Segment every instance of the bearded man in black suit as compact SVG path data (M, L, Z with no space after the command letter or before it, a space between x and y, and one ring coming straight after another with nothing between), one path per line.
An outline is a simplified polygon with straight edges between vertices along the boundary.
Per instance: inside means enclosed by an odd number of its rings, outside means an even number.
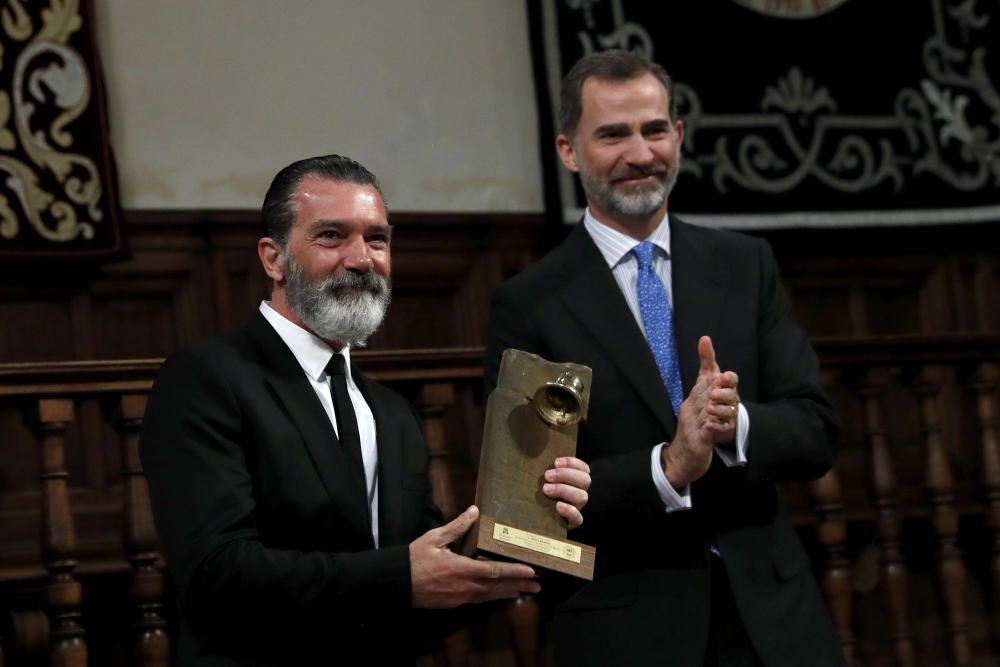
M592 665L758 665L795 667L843 664L843 658L804 550L780 503L774 482L815 479L831 468L839 424L833 407L820 387L817 357L794 321L768 244L746 235L689 226L667 211L667 199L678 174L684 124L677 117L670 80L663 68L632 52L610 51L586 56L563 79L557 152L566 168L579 174L588 205L584 219L557 249L500 288L495 296L486 366L487 390L495 385L501 354L508 347L536 353L552 361L582 363L594 369L588 418L579 428L578 454L590 463L592 479L584 526L571 537L597 547L595 580L558 599L554 635L556 664L577 667Z
M183 350L164 363L150 397L141 439L141 452L163 550L176 584L181 626L179 665L408 664L423 632L448 620L427 611L539 591L534 570L524 565L478 561L453 554L447 546L464 534L479 514L474 505L446 526L433 502L427 476L427 454L419 420L404 398L365 377L351 362L350 349L362 345L381 323L390 297L390 228L383 196L374 175L357 162L337 155L299 161L278 172L264 200L258 255L272 285L271 297L242 329ZM559 460L551 471L557 482L545 489L571 526L579 525L589 479L586 465L576 459Z

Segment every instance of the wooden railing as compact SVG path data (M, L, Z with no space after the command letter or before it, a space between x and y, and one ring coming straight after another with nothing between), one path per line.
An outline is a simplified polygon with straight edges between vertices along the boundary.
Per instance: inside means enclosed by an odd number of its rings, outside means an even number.
M129 665L168 666L171 654L164 611L164 580L146 484L139 458L138 439L146 398L161 360L132 361L19 364L0 364L0 398L4 483L0 490L0 583L6 605L0 656L19 663L45 662L71 667L100 663L88 658L87 619L81 619L83 575L127 574L127 594L132 616ZM370 375L407 393L423 416L430 456L430 474L435 496L447 517L460 512L451 473L447 412L459 398L469 405L469 390L481 383L481 350L455 349L380 353L359 351L354 356ZM11 464L19 453L32 450L38 461ZM121 483L107 479L102 468L114 464ZM6 602L21 597L36 601L37 607ZM452 643L457 655L468 654L457 637ZM74 459L77 475L70 475L67 458ZM83 523L87 525L83 543L77 538ZM28 470L35 470L35 481L23 478ZM16 428L19 423L31 424L30 430ZM113 455L107 439L116 441Z
M815 559L816 570L850 664L964 665L997 659L998 623L993 610L1000 605L1000 441L996 419L1000 378L1000 337L817 341L825 382L844 419L842 450L835 469L815 483L784 485L782 495ZM0 638L0 663L82 666L121 652L130 654L129 665L169 665L171 614L138 452L138 429L159 360L0 365L0 611L5 615ZM473 499L474 461L481 425L481 349L357 352L356 361L368 374L401 390L420 410L431 456L429 473L436 498L448 518ZM537 641L538 609L528 600L509 609L510 660L525 665L544 661L545 649ZM119 642L112 648L88 641L98 620L84 615L90 600L121 588L107 581L126 581L129 627L99 633L99 642ZM452 638L443 649L449 664L465 664L476 649L468 633Z

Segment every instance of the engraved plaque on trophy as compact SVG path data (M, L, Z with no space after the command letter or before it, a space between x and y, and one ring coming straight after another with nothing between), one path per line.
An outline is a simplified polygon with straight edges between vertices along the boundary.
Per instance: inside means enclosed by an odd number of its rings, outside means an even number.
M578 422L586 418L592 377L592 369L578 364L550 362L534 354L508 348L503 354L497 385L488 399L476 495L481 517L468 533L463 552L518 561L592 581L596 549L592 547L568 540L566 521L556 512L556 501L543 495L544 474L559 456L575 456Z

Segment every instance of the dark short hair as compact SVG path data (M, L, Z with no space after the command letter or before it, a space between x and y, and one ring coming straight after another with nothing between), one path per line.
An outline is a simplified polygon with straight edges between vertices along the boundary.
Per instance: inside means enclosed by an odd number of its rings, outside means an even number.
M308 176L317 176L323 179L339 183L350 183L375 188L385 204L385 198L377 179L373 173L353 159L338 155L326 155L299 160L285 167L276 174L265 196L261 211L262 230L263 236L271 238L281 245L285 246L296 216L293 204L293 197L300 183Z
M564 77L561 85L559 123L559 132L569 137L574 137L582 114L582 89L586 80L593 78L601 81L620 82L629 81L651 73L666 89L669 105L668 114L672 123L676 118L676 104L673 94L671 78L662 66L637 53L619 49L613 49L593 53L581 58Z

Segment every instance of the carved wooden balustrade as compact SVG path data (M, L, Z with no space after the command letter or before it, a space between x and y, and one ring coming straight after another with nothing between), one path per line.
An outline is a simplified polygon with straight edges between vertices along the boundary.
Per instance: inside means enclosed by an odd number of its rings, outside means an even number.
M1000 460L996 420L1000 371L1000 339L994 336L886 338L871 340L820 341L816 346L822 362L824 382L839 408L844 422L840 454L834 470L812 484L785 485L784 498L814 556L814 562L849 664L948 665L995 664L998 638L997 593L1000 528Z
M815 483L784 485L782 494L809 551L849 662L853 665L996 664L1000 634L1000 458L997 415L1000 386L1000 337L891 338L817 341L826 385L844 417L841 451L835 469ZM146 400L159 360L0 365L0 664L117 665L169 665L175 616L159 555L136 443ZM435 495L447 519L461 511L474 496L475 464L481 428L480 349L357 352L356 361L370 375L397 388L414 402L423 417L430 455L429 473ZM427 664L465 665L486 654L517 665L544 664L547 650L538 633L538 608L528 599L504 611L495 609L424 659Z
M170 664L171 649L167 629L173 611L165 587L147 488L139 460L138 437L148 392L160 363L159 359L115 362L78 362L0 365L0 610L4 615L0 633L0 665L4 656L13 664L48 664L78 667L88 664L131 664L160 667ZM476 400L481 375L479 350L360 352L354 356L370 375L397 387L413 400L422 414L430 452L430 475L436 498L449 519L462 509L456 498L472 499L470 454L466 445L477 423ZM461 635L448 642L458 664L471 652L471 639ZM457 402L472 419L455 423L447 410ZM449 446L458 450L465 462L454 461ZM467 484L452 481L456 469ZM446 432L463 433L461 438L447 438ZM108 628L109 618L122 624Z

